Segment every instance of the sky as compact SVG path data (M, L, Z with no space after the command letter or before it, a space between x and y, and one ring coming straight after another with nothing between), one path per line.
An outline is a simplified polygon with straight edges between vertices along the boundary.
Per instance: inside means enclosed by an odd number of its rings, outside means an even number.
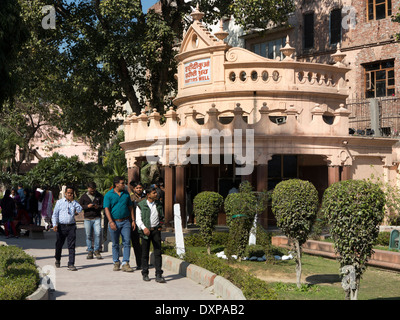
M157 0L140 0L142 1L142 5L143 11L144 12L146 13L148 9L149 8L157 2L159 1ZM76 1L77 0L67 0L68 3Z
M147 12L148 8L155 4L155 3L159 1L157 0L142 0L142 4L143 12Z

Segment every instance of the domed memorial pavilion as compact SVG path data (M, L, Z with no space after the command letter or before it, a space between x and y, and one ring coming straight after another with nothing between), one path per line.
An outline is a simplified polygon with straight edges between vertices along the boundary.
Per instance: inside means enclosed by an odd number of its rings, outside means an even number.
M125 121L125 140L121 145L127 157L129 180L138 180L141 161L156 162L162 167L165 186L165 214L167 224L173 222L173 203L180 203L182 219L186 221L186 198L202 191L216 191L225 197L234 182L249 180L257 191L270 190L283 179L298 178L311 181L322 196L324 190L331 184L340 180L369 178L373 174L388 181L396 177L397 167L393 146L398 140L391 139L353 136L349 135L349 112L344 105L348 94L346 74L349 70L342 62L345 56L339 49L332 56L332 65L296 61L293 57L296 48L291 48L288 37L285 47L281 49L284 55L282 61L265 58L242 48L229 46L224 40L228 34L221 29L212 35L201 22L203 14L196 9L192 14L193 22L185 34L176 58L178 62L178 92L173 102L177 109L170 108L165 115L165 123L160 123L161 116L155 109L151 114L130 115ZM276 223L270 212L259 220L265 227ZM219 215L219 224L225 224L224 213Z

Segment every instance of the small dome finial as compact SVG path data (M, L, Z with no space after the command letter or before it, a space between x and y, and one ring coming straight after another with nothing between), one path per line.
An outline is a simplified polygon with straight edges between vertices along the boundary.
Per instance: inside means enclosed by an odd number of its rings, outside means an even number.
M295 54L296 49L290 46L289 35L287 35L286 39L286 43L285 47L281 48L280 50L284 55L285 56L284 60L293 60L292 56L294 52Z
M199 8L199 4L198 2L195 9L190 15L192 16L193 20L198 21L202 19L204 15L204 13L202 12L200 12Z
M221 41L223 41L229 34L229 33L223 30L223 19L221 18L220 22L220 26L219 31L218 31L213 34Z
M336 63L335 66L342 67L340 66L345 66L343 62L343 60L346 56L346 54L341 52L341 48L340 41L337 45L337 49L336 53L331 55L331 56Z

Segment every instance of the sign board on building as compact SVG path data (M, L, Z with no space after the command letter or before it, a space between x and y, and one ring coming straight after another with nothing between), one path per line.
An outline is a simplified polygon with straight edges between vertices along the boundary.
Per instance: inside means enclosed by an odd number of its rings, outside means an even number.
M193 84L211 81L211 61L210 57L205 59L201 59L185 63L185 67L184 71L185 77L184 76L185 85Z

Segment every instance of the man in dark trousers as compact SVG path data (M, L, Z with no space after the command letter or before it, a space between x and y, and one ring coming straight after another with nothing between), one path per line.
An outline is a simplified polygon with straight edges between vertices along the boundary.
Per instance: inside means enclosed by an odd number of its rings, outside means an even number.
M65 197L57 201L52 216L53 229L57 234L55 257L56 261L55 264L58 269L60 264L62 248L66 239L69 252L68 270L75 271L77 270L75 266L75 260L76 228L75 216L82 211L82 207L74 198L74 188L71 186L66 186Z
M164 214L161 202L157 200L157 191L155 187L151 187L146 190L147 199L139 202L136 208L136 220L138 231L142 238L142 276L144 281L150 281L148 276L149 270L149 259L150 241L153 245L154 253L155 258L156 281L160 283L165 283L165 279L162 276L163 270L162 270L161 241L161 231L164 220Z
M86 235L86 241L88 254L87 259L93 259L93 253L97 259L102 259L100 252L101 230L101 213L103 206L103 196L97 191L95 182L89 182L88 185L88 192L82 195L79 202L82 207L84 211L84 224ZM92 239L94 244L94 249L92 243Z
M144 192L143 184L140 182L136 182L132 180L130 183L131 191L130 196L133 203L134 208L134 212L136 211L136 207L139 202L147 198ZM139 233L137 228L135 228L135 229L131 231L131 241L134 252L137 265L137 270L141 270L142 256L142 251Z

